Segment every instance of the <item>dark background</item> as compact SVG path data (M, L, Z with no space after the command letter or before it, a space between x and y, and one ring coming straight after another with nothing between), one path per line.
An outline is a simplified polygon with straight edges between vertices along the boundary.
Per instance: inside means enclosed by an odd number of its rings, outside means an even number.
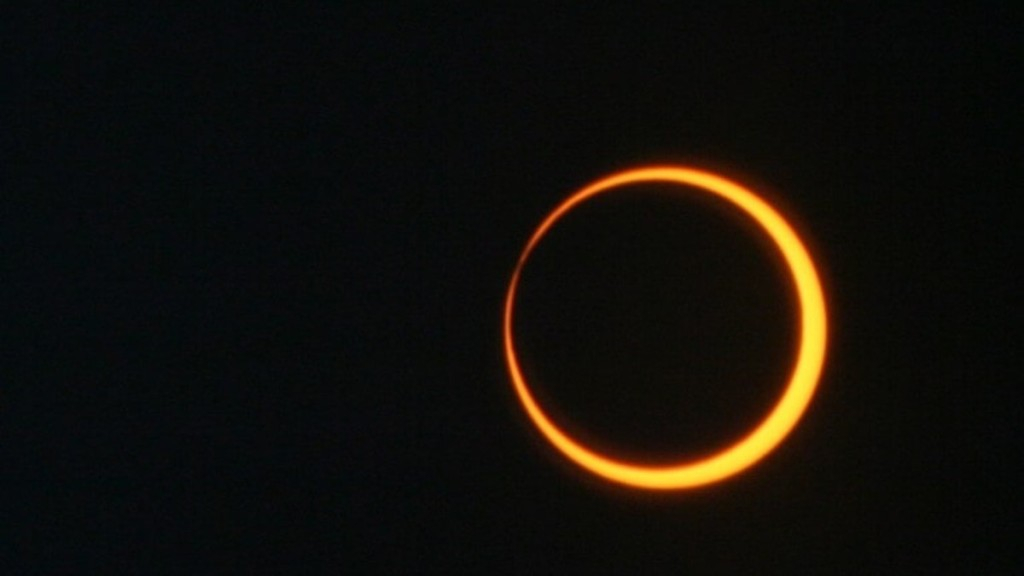
M1021 77L1020 14L1003 3L751 9L674 6L669 12L619 8L369 7L324 2L182 9L43 3L4 9L0 205L0 560L4 573L527 573L1018 573L1022 570L1017 276ZM715 169L762 192L794 220L821 266L831 318L831 341L820 391L789 439L757 466L720 484L674 495L614 488L572 468L539 437L515 402L501 356L500 326L503 292L521 247L545 214L570 192L614 170L666 161ZM660 461L706 453L742 435L777 396L795 343L792 297L782 271L757 232L726 208L683 188L641 187L585 205L561 223L527 268L520 303L521 348L542 399L569 428L616 453Z

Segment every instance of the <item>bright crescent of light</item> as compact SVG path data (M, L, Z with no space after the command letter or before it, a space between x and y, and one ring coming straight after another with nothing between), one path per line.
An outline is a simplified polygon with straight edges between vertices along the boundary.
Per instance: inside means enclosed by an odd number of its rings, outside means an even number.
M504 350L509 371L517 395L528 416L544 436L564 455L580 466L606 479L634 487L663 490L695 487L722 480L751 466L776 447L796 425L814 394L822 368L826 349L826 313L823 293L815 266L804 245L792 228L775 209L748 189L715 174L687 167L657 166L626 170L598 180L572 195L547 216L531 237L521 254L512 276L506 295L503 325ZM517 287L522 270L534 248L553 225L571 209L591 197L619 186L644 182L667 182L693 186L717 195L737 206L750 216L766 231L780 251L790 270L800 304L800 342L793 371L784 394L766 418L752 431L736 443L709 457L673 465L652 467L618 460L602 455L570 437L551 420L534 399L521 372L513 342L513 312Z

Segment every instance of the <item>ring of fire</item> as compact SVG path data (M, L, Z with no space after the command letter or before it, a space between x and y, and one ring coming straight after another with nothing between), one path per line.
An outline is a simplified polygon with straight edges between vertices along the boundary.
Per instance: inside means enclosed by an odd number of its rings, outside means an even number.
M789 433L803 414L815 391L824 361L826 345L826 313L823 293L816 268L806 248L792 228L774 208L748 189L713 173L687 167L655 166L628 170L610 175L583 188L558 205L543 221L530 238L519 258L507 290L504 309L503 328L504 351L508 369L518 398L530 419L546 439L560 452L581 467L608 480L638 488L664 490L689 488L720 481L749 467L773 450ZM587 199L620 186L645 182L667 182L695 187L725 199L753 218L770 237L781 253L790 271L800 306L800 335L796 358L786 389L773 409L751 432L734 444L706 458L667 466L646 466L607 457L571 438L550 419L534 398L522 374L515 350L512 325L516 292L522 270L533 250L552 226L569 211Z

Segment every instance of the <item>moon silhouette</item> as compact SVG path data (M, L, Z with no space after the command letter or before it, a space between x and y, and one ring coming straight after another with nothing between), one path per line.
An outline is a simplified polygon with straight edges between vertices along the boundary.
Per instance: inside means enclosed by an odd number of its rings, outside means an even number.
M607 480L637 488L664 490L691 488L720 481L746 469L764 457L781 443L794 427L805 411L817 387L825 356L827 334L825 301L816 267L805 246L791 226L770 204L748 189L721 176L695 168L676 166L652 166L627 170L607 176L577 191L554 209L533 233L519 257L508 286L504 307L503 330L504 349L507 366L517 396L528 417L546 439L563 455L582 468ZM647 182L665 182L691 186L723 198L752 218L769 236L787 264L799 302L800 316L799 346L788 383L780 399L765 418L749 433L734 444L708 457L665 466L651 466L610 458L571 437L555 424L536 401L521 371L515 350L513 324L516 293L521 273L533 250L556 222L583 201L621 186Z

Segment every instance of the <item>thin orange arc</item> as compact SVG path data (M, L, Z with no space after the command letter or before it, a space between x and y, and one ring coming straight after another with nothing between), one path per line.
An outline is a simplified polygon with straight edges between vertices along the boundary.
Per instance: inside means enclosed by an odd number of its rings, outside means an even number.
M511 278L506 297L503 324L504 351L510 375L517 395L531 421L554 447L579 466L606 479L633 487L663 490L689 488L720 481L749 467L768 454L790 433L810 403L818 383L824 361L827 335L825 303L819 277L812 259L798 236L782 216L765 201L743 186L712 173L687 167L655 166L623 171L598 180L572 195L550 213L533 234L520 256ZM522 270L533 250L550 228L571 209L587 199L620 186L646 182L666 182L692 186L717 195L737 206L756 221L777 246L789 269L800 304L800 341L793 369L784 393L772 410L751 432L734 444L709 457L674 465L653 467L626 462L605 456L570 437L551 420L534 399L522 374L515 351L512 325L516 292Z

